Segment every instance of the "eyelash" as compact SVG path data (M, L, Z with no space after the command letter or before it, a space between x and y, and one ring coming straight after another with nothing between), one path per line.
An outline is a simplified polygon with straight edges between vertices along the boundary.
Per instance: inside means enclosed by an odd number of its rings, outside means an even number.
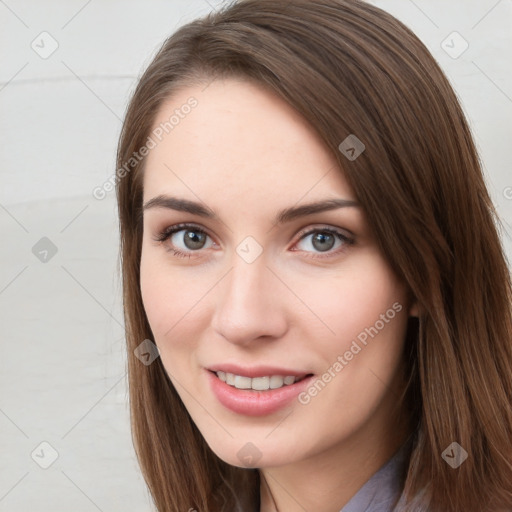
M162 243L166 241L175 233L180 231L189 229L209 236L205 230L196 225L187 223L183 223L172 226L166 228L154 237L154 241ZM323 228L316 228L308 230L305 230L299 233L299 241L300 241L307 236L316 233L328 233L337 236L340 241L349 246L354 244L355 240L347 236L340 231L330 227ZM319 255L319 253L313 255L309 252L305 251L310 258L319 259L332 257L344 251L344 246L332 252L328 252L324 255ZM167 250L173 253L174 256L184 258L191 258L194 252L201 252L199 250L186 253L180 250L170 247Z

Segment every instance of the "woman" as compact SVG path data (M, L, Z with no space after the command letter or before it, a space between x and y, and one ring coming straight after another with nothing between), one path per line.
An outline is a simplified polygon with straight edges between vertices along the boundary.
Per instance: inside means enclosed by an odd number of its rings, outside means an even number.
M117 182L133 437L140 465L159 511L419 511L440 512L512 510L512 338L510 277L497 232L497 218L485 186L475 147L458 101L444 75L422 43L396 19L376 7L354 0L244 0L182 27L166 41L141 78L129 104L119 144Z

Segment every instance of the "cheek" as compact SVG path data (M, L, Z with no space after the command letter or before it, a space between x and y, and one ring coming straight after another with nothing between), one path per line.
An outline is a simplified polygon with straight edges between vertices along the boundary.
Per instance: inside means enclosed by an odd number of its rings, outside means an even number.
M315 329L319 329L318 333L323 339L327 340L330 347L342 348L366 328L373 326L391 308L390 316L394 318L397 309L406 309L404 287L400 284L383 259L376 253L369 251L350 261L350 264L330 276L324 276L320 279L303 279L301 286L303 290L302 295L307 298L307 303L310 308L322 322L314 322ZM388 322L385 330L390 330L389 327L397 322ZM398 302L400 306L392 306Z
M383 397L394 378L400 364L407 323L407 309L405 287L401 285L381 258L372 258L371 265L369 261L364 264L365 272L353 272L343 280L344 288L330 294L330 299L326 302L327 320L337 335L330 337L323 336L322 352L327 367L333 368L335 382L325 396L325 404L334 403L342 404L361 418L371 415Z
M368 251L330 279L308 280L308 295L309 305L324 323L314 322L315 328L310 331L308 337L315 340L315 354L323 364L321 379L326 383L325 388L318 382L321 393L312 388L310 397L316 401L314 407L326 414L333 414L332 407L334 403L352 412L353 426L371 416L382 399L400 364L407 323L406 289L399 281L379 254ZM316 399L317 393L323 397Z
M167 255L149 248L145 251L144 246L141 257L140 278L140 289L145 312L157 345L162 353L167 351L182 348L190 351L190 342L199 338L196 334L208 323L204 313L205 294L212 288L215 283L214 276L209 276L207 272L202 273L198 270L169 264Z
M186 325L186 316L187 310L183 296L183 286L174 279L172 274L154 258L149 258L143 254L141 264L140 285L142 299L147 318L154 338L154 342L158 348L162 362L167 374L179 392L178 382L184 382L184 372L188 365L188 355L192 348L189 342L183 344L183 325Z
M158 338L160 334L164 330L167 316L173 308L166 308L165 304L174 303L176 299L174 289L168 286L166 274L162 273L157 262L152 258L143 250L141 259L140 278L140 282L141 294L144 307L148 320L154 335Z
M141 259L140 278L141 295L145 311L156 343L162 346L164 338L172 338L175 333L174 326L178 327L180 319L184 317L187 311L188 296L191 292L189 287L185 287L179 272L174 272L163 260L150 250L145 251L143 247Z

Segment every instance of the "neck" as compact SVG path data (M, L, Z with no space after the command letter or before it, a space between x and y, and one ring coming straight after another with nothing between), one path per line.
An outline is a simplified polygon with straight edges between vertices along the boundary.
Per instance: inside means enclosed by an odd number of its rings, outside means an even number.
M275 468L265 468L260 470L261 481L260 490L261 501L260 512L303 512L309 510L325 512L339 512L368 480L391 458L407 439L411 431L408 419L395 414L396 421L390 422L388 414L382 414L389 422L376 423L374 418L358 431L335 446L331 446L327 451L289 465Z

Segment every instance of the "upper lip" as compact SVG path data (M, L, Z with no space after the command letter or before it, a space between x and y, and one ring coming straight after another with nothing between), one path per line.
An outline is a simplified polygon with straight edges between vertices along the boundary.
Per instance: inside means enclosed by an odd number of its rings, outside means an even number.
M215 372L222 371L226 373L230 373L235 375L244 376L252 378L277 375L284 376L293 376L301 378L311 373L297 370L274 366L266 366L260 365L258 366L246 367L228 363L221 364L213 365L207 368L209 370Z

